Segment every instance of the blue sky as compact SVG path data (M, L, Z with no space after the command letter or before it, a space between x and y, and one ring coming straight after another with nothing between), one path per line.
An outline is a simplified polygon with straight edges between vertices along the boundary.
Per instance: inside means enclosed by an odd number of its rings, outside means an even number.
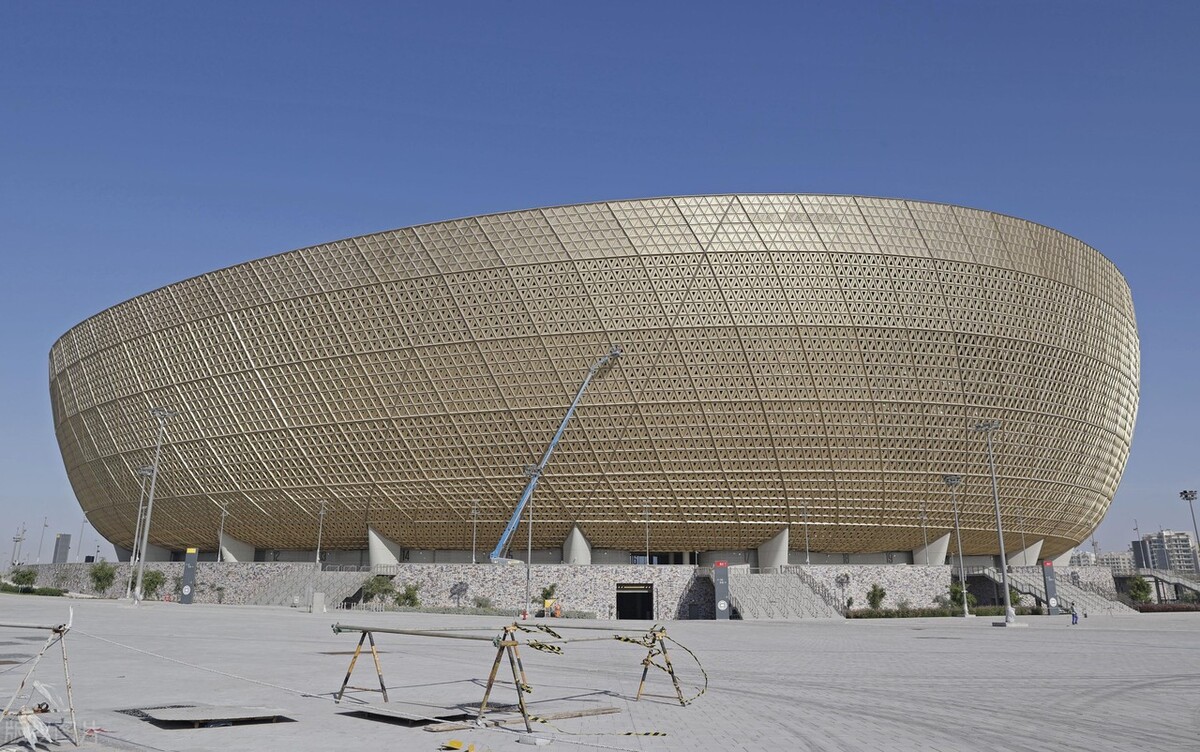
M0 4L0 444L0 555L8 562L10 539L23 520L31 528L24 552L36 547L43 515L51 520L42 559L48 559L54 531L78 534L82 517L64 474L49 413L46 356L52 341L77 322L128 297L215 268L322 241L445 218L550 204L667 194L746 191L855 193L947 201L1020 216L1071 233L1105 253L1124 272L1133 290L1143 348L1141 410L1123 486L1097 536L1105 549L1125 547L1137 518L1142 531L1192 528L1178 490L1200 486L1200 432L1196 222L1200 160L1200 5L1193 3L517 3L11 3Z

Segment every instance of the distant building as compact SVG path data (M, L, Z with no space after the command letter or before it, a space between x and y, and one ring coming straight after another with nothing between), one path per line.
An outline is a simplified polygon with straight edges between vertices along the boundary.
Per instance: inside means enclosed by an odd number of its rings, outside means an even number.
M1070 562L1070 566L1095 566L1097 563L1097 558L1095 554L1091 552L1079 550L1072 551Z
M1105 552L1100 554L1097 560L1100 566L1108 567L1115 574L1132 574L1135 568L1134 555L1132 550L1127 550L1120 552Z
M1140 568L1163 569L1194 573L1200 572L1200 564L1191 533L1168 530L1163 530L1156 533L1144 535L1141 540L1132 542L1132 551L1135 566Z
M71 545L71 535L68 533L60 533L55 536L55 541L53 557L53 564L67 563Z

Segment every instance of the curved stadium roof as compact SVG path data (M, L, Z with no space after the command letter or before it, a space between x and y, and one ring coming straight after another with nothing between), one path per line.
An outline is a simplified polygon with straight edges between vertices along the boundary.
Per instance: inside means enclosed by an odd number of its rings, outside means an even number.
M591 385L536 491L535 547L559 546L575 523L597 548L640 549L647 514L657 550L724 550L757 546L785 525L807 528L813 551L864 552L917 548L924 511L931 531L954 525L942 473L959 473L965 552L997 550L984 439L969 428L980 420L1002 420L996 447L1005 534L1014 549L1023 536L1046 540L1042 553L1055 556L1083 539L1100 522L1117 488L1128 454L1138 400L1139 349L1130 291L1116 267L1092 248L1055 230L1004 215L918 201L819 195L725 195L608 202L474 217L373 234L276 255L186 280L121 303L73 327L50 350L50 386L55 425L70 482L96 530L118 545L130 546L137 512L138 475L155 447L154 405L173 407L157 490L152 544L215 549L221 504L230 509L226 533L261 548L312 548L321 500L329 501L323 541L330 548L364 549L367 524L406 547L469 549L473 505L479 503L481 542L497 538L526 481L520 469L540 457L590 364L616 344L626 355Z

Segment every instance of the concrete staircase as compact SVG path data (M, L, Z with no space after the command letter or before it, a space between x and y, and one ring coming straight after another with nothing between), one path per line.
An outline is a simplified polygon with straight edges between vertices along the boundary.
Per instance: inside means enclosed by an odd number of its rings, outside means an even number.
M1114 599L1074 585L1064 579L1060 578L1055 581L1060 610L1069 611L1072 603L1076 605L1080 612L1096 614L1135 614L1139 612ZM1041 571L1036 567L1011 567L1009 574L1009 582L1020 593L1031 596L1043 604L1048 603ZM1001 574L996 568L986 567L978 571L999 585L1003 584Z
M300 568L270 582L247 595L246 603L256 605L288 606L309 607L313 592L324 592L326 608L332 608L355 593L361 587L370 572L358 571L317 571L315 563L311 568Z
M785 566L779 571L754 572L748 565L729 566L729 584L732 601L743 619L770 619L843 618L841 613L818 590L820 585L806 581L804 573Z
M1200 595L1200 578L1190 573L1185 573L1174 570L1165 570L1141 568L1136 572L1144 578L1153 578L1176 587L1177 590L1181 588L1189 590Z

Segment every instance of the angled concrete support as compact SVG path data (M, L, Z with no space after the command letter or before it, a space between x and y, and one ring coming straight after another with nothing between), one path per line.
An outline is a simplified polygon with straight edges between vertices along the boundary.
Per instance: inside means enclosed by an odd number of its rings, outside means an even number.
M220 561L229 562L253 562L255 557L255 550L254 546L232 537L226 532L222 537L220 549Z
M587 565L592 565L592 553L590 544L582 533L577 524L570 531L563 544L563 551L562 558L564 564Z
M397 566L403 561L403 549L400 545L378 533L373 527L368 526L368 554L370 566Z
M1023 550L1009 555L1008 562L1010 566L1036 566L1039 562L1039 556L1044 541L1040 539Z
M171 550L151 544L147 544L144 560L148 562L167 562L171 561Z
M786 525L778 533L758 547L758 568L763 569L777 569L788 564L789 529Z
M1072 551L1073 550L1069 549L1058 557L1052 560L1055 568L1066 567L1070 566L1070 562Z
M912 565L926 566L945 565L950 537L950 531L935 540L930 541L928 546L921 546L912 550Z

